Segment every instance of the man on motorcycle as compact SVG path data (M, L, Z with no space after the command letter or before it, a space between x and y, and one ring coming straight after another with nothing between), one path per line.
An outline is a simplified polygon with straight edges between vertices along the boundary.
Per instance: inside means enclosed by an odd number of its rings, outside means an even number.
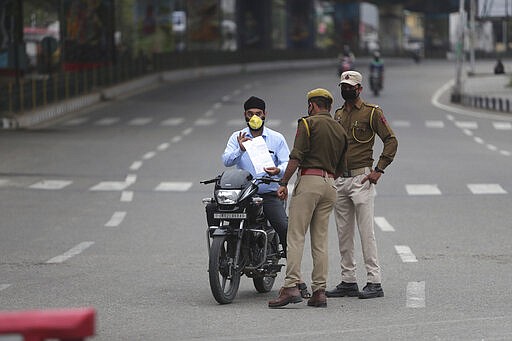
M258 97L252 96L244 103L244 118L248 126L240 131L233 132L230 137L222 157L223 163L226 167L236 166L237 168L249 171L255 177L263 174L257 174L249 156L243 144L246 141L257 137L262 136L268 148L275 165L274 167L268 167L264 169L267 174L273 177L281 178L288 164L290 152L286 141L283 135L263 125L267 114L264 101ZM260 184L258 193L263 199L263 209L266 217L279 236L285 256L287 248L287 241L288 218L283 201L278 198L276 193L279 186L274 182L267 184ZM311 296L308 291L305 282L301 281L298 286L302 296L307 299Z
M383 86L384 68L384 64L379 52L375 51L373 54L373 58L370 64L369 70L370 72L370 86L373 92L377 95Z

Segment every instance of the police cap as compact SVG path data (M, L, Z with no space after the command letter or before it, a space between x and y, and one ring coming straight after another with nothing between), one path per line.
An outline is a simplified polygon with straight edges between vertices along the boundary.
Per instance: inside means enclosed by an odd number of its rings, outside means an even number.
M328 90L321 88L317 88L312 90L307 93L307 99L309 100L312 98L317 97L321 97L327 99L329 99L331 103L334 102L334 99L332 95Z

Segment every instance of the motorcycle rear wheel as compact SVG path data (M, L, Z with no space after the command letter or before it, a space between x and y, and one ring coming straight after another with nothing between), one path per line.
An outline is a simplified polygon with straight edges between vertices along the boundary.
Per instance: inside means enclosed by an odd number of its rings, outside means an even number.
M234 262L234 252L230 252L236 248L235 242L227 236L214 236L210 249L209 260L209 280L212 293L216 301L221 304L227 304L232 302L236 295L239 287L241 272L236 269Z

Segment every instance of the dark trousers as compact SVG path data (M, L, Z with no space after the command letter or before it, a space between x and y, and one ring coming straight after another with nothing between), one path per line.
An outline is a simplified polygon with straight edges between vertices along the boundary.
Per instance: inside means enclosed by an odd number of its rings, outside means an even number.
M280 238L280 242L284 250L286 251L286 246L288 223L288 217L286 214L284 201L280 200L277 196L275 192L270 193L260 194L263 199L263 208L266 219L270 222L271 226L275 229Z

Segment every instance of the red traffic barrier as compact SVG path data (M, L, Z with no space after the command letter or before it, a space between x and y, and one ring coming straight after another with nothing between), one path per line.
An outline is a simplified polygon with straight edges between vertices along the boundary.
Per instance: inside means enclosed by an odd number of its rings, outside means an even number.
M95 331L95 310L92 308L78 308L74 309L33 310L29 311L7 312L0 312L0 335L7 334L22 335L25 341L42 341L48 339L56 339L64 341L78 341L94 335Z

